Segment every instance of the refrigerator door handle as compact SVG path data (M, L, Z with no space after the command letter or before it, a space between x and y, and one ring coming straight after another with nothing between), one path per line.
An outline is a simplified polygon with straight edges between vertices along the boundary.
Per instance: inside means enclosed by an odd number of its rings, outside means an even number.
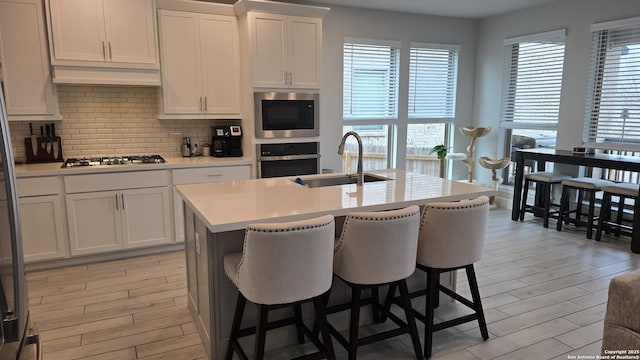
M30 328L29 333L26 337L25 342L25 347L28 345L34 345L35 343L36 349L36 359L38 360L42 360L43 358L42 343L42 339L34 328Z

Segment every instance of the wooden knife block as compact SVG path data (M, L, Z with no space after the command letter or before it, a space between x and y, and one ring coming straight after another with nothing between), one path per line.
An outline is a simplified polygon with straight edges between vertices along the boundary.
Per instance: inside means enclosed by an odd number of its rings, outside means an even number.
M42 145L47 143L47 138L37 137L37 150L36 154L33 154L32 143L31 137L27 137L23 140L25 141L26 159L26 163L33 163L56 162L60 162L64 161L63 156L62 146L60 137L53 138L53 140L58 142L58 158L54 157L53 144L51 144L51 151L50 153L46 151L46 145L44 149Z

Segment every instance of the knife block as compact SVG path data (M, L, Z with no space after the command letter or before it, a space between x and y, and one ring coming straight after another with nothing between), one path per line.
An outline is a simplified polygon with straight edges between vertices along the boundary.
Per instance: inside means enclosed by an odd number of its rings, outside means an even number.
M60 162L64 161L63 156L62 146L60 137L53 138L54 141L57 141L59 150L58 151L58 156L54 157L53 144L51 144L51 152L46 151L47 138L37 137L37 150L35 155L33 152L32 145L32 141L31 137L27 137L23 140L25 141L26 159L26 163L35 163L56 162Z

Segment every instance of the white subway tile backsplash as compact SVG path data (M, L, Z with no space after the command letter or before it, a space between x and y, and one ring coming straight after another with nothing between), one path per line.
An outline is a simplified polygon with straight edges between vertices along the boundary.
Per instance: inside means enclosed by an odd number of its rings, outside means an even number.
M167 156L180 156L180 146L185 136L191 137L192 144L210 143L210 127L216 124L217 120L160 120L156 117L159 111L158 98L158 89L154 87L94 86L58 85L59 107L63 120L56 122L56 134L61 137L64 157L75 157L109 155L124 155L157 153ZM10 122L10 127L15 157L23 160L26 156L24 138L29 136L28 122ZM34 134L40 136L40 126L44 126L47 122L33 121Z

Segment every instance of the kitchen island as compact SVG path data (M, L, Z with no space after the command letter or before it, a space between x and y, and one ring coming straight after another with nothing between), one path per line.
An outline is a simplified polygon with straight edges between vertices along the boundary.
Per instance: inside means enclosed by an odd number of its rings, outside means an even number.
M340 232L344 215L356 211L381 211L440 201L455 201L469 199L482 195L494 195L494 190L479 185L450 181L439 178L396 170L378 170L370 173L389 179L365 183L362 187L351 184L310 188L294 182L294 178L279 178L247 180L176 186L177 190L185 205L185 241L188 293L188 304L207 352L212 359L223 358L231 324L237 291L225 275L222 260L225 254L242 250L245 229L248 224L260 222L279 222L294 221L329 214L336 216L336 235ZM283 328L269 332L267 339L267 348L276 348L295 343L296 339L292 329ZM330 303L342 302L347 299L347 289L335 281ZM248 307L243 326L255 324L253 308ZM453 287L456 278L452 276L443 280L444 284ZM302 177L302 182L313 178L337 176L335 174ZM251 349L252 337L247 337L244 349ZM424 277L420 277L411 283L424 286Z

